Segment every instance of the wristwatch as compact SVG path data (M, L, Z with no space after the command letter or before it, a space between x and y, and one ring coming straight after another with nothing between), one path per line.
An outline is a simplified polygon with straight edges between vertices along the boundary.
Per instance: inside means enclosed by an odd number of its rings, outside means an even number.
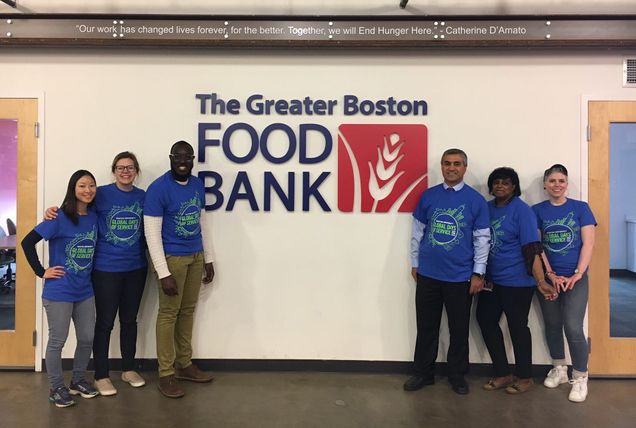
M576 274L580 273L580 271L577 267L574 271L574 274Z
M478 272L473 272L471 276L476 276L480 278L481 279L483 279L485 275L484 274L476 273Z

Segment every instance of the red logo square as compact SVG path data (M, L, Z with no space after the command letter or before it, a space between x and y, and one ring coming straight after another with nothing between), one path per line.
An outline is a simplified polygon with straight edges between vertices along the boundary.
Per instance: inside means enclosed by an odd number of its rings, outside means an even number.
M420 124L344 124L339 126L338 145L338 207L340 211L383 212L395 211L402 212L413 212L421 194L427 187L428 182L427 169L427 127Z

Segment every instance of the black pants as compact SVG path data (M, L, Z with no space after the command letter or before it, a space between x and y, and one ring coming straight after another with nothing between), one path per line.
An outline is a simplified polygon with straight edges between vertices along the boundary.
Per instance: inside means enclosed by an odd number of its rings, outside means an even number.
M510 287L495 285L492 292L482 291L479 295L477 311L477 319L487 348L493 362L494 377L510 376L511 372L506 353L503 336L499 323L502 313L505 313L515 356L515 375L519 378L526 379L532 377L532 344L531 333L528 327L528 315L536 287Z
M126 272L106 272L94 270L92 274L93 286L95 294L96 318L95 332L93 344L93 353L95 369L95 380L109 377L109 366L108 361L110 337L116 315L119 311L120 331L120 347L122 358L122 371L134 370L137 334L137 315L145 284L147 268Z
M450 340L447 356L449 379L462 377L468 372L469 362L469 347L468 343L470 312L472 297L469 293L470 282L444 282L417 274L416 300L417 334L414 362L415 371L418 375L429 378L434 377L434 364L437 358L439 341L439 334L442 310L444 306L447 314Z

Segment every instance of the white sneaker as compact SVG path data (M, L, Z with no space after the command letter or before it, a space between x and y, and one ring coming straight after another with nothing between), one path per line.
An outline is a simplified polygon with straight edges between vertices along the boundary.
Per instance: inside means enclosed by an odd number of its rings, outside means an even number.
M575 378L568 382L573 386L569 394L568 399L573 402L585 402L588 392L587 384L588 378L587 376L583 377Z
M144 386L146 382L145 381L136 371L124 371L123 373L122 371L121 379L125 382L129 383L132 387L139 387Z
M102 378L104 379L95 380L95 388L99 391L100 395L105 396L111 396L117 394L117 390L116 389L109 378Z
M567 373L567 366L561 365L562 366L557 366L550 370L546 377L544 381L544 386L548 388L556 388L560 385L568 382L569 381Z

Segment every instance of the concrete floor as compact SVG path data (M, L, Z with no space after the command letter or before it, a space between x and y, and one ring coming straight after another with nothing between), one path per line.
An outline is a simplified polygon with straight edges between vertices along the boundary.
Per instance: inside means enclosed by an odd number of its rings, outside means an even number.
M524 395L510 396L501 391L487 392L480 388L487 378L472 376L468 378L472 392L462 397L453 393L444 378L437 378L437 383L414 393L402 391L405 375L288 372L218 373L213 384L184 383L185 397L177 400L164 398L156 389L157 377L155 373L143 373L149 382L144 388L134 389L121 382L116 371L111 377L119 391L118 395L87 400L80 398L75 406L64 409L57 408L47 402L48 387L45 373L0 372L0 428L59 427L102 427L115 428L132 427L175 428L204 427L348 427L479 427L490 428L513 427L555 428L568 427L633 428L636 424L636 380L590 380L590 396L585 403L575 404L567 400L569 385L564 385L553 391L539 385Z

